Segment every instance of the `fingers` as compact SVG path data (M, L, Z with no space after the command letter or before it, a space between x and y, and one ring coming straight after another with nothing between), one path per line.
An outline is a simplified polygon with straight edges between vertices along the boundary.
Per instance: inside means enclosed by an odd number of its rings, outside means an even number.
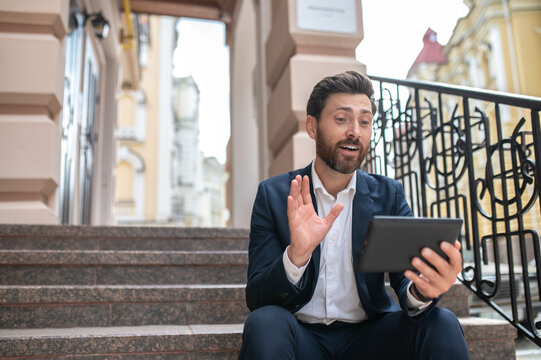
M343 204L339 203L333 207L325 219L325 220L328 224L330 228L334 222L339 215L342 210L343 210L344 206Z
M460 251L460 244L457 240L457 242L455 242L454 246L447 242L443 242L440 246L443 252L447 255L449 259L448 262L451 266L453 269L457 271L457 273L461 270L462 266L462 257ZM458 243L458 247L457 249L457 245Z
M288 196L287 201L287 214L290 224L293 219L295 215L296 211L296 203L292 196Z
M440 278L439 269L433 262L429 262L439 270L437 271L422 260L420 258L416 257L412 259L412 264L418 272L424 275L425 279L430 280L436 282L438 282L439 278ZM444 260L440 257L441 260L445 262L445 260ZM423 256L425 256L424 253Z
M290 195L293 199L293 200L297 202L297 206L301 206L307 204L312 204L312 200L310 192L310 184L308 176L300 177L302 176L298 175L291 182L289 197Z
M414 282L418 290L425 296L430 298L434 298L439 296L445 292L455 283L457 274L459 273L462 267L462 258L459 250L460 244L451 244L447 242L443 242L440 246L441 250L448 256L448 261L432 250L428 248L424 248L420 253L428 262L434 266L433 268L416 256L412 261L412 265L421 274L418 275L411 271L405 271L405 276Z
M417 269L417 266L424 269L424 272L419 270L420 274L418 274L412 271L408 270L405 271L404 275L414 283L417 289L421 294L427 298L436 298L448 290L443 287L444 284L441 281L437 272L432 269L418 258L416 258L411 262L413 263L417 260L425 265L420 265L418 264L414 265Z
M302 198L300 190L301 186L301 183L302 179L300 175L297 175L291 182L290 191L289 196L293 198L293 200L297 203L296 205L298 206L302 206Z
M312 199L310 193L309 179L308 176L305 175L302 179L301 193L302 195L303 203L306 204L312 204Z
M435 267L438 271L439 272L445 269L445 267L449 265L449 263L441 256L430 248L423 248L421 252L422 257L429 263ZM421 263L427 266L431 269L433 269L425 263L419 259L418 259L420 264Z

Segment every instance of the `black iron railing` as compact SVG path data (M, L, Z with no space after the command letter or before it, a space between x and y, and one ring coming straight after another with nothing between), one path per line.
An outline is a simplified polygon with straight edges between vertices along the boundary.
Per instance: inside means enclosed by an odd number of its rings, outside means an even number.
M459 217L465 219L461 239L464 264L460 279L475 295L472 302L472 312L477 307L488 309L487 304L538 345L541 346L541 316L541 257L539 234L541 223L541 165L541 135L540 122L541 98L537 98L434 83L372 77L378 97L378 112L374 118L374 130L371 151L364 166L366 171L394 177L403 183L404 189L415 215L433 217Z

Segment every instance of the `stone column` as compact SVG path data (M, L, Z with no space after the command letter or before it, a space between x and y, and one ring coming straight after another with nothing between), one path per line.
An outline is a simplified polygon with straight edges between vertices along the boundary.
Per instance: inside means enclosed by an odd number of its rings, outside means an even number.
M38 223L53 224L58 222L55 206L60 169L60 115L64 82L64 39L68 26L69 0L2 0L0 4L0 181L0 223Z
M315 145L305 132L306 103L313 86L324 77L348 70L353 70L365 73L365 66L356 60L355 51L363 36L361 0L350 0L330 1L323 7L319 1L307 0L272 1L272 27L266 45L266 79L271 92L267 108L267 129L270 158L269 176L305 166L315 157Z

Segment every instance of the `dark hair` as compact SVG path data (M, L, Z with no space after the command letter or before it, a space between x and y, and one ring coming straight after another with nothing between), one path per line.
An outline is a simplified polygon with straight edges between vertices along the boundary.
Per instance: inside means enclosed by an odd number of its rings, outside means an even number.
M314 87L310 95L307 105L307 114L315 117L318 122L322 111L326 104L327 99L331 94L338 93L363 94L367 95L370 100L373 114L375 115L376 111L376 105L373 97L374 91L371 81L367 76L354 71L347 71L342 73L326 77L319 81Z

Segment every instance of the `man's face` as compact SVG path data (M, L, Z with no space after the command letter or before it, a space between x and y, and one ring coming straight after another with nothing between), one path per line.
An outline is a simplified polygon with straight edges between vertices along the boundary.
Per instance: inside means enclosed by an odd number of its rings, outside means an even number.
M364 94L335 93L329 96L320 116L319 122L314 118L308 119L307 128L309 135L316 140L316 154L327 166L336 171L345 174L351 173L357 169L365 158L369 147L372 130L372 120L373 116L369 98ZM310 127L315 127L315 131L310 131Z

